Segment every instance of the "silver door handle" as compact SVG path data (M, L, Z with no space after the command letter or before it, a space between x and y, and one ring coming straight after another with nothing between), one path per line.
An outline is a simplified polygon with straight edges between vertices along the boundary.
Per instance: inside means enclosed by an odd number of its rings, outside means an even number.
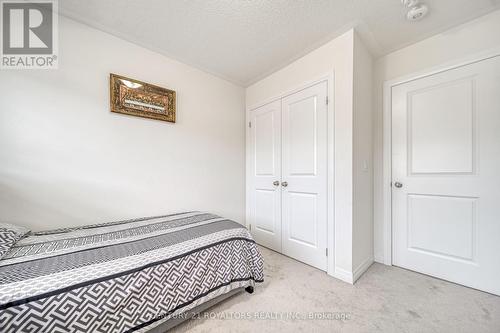
M280 182L278 181L274 181L273 184L275 186L279 186Z
M395 182L394 185L396 188L402 188L403 184L399 182Z
M288 185L289 184L285 181L280 184L284 187L287 187Z

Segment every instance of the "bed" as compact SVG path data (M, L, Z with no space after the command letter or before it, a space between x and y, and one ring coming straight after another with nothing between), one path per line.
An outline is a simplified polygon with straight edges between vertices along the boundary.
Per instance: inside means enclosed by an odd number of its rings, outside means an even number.
M169 328L190 314L241 290L252 292L255 282L263 282L263 262L257 246L246 228L237 223L210 213L196 212L182 213L121 221L41 232L29 232L13 242L10 234L4 234L3 239L9 239L12 243L0 259L0 332L149 332Z

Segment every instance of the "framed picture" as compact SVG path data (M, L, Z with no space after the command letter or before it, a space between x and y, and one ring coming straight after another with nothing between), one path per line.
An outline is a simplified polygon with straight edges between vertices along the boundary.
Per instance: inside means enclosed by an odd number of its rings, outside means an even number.
M176 92L171 90L133 79L114 74L110 74L110 100L111 112L119 113L136 116L155 119L175 123L176 119Z

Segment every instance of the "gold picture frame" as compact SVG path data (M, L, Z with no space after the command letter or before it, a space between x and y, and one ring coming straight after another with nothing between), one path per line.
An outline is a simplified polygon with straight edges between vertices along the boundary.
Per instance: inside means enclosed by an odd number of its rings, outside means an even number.
M142 117L176 123L176 92L168 89L133 79L110 73L110 107L112 112Z

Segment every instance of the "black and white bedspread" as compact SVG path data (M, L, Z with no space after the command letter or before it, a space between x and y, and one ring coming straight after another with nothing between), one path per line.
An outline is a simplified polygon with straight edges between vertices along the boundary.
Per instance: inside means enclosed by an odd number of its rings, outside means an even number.
M237 288L251 286L263 280L263 261L256 245L246 228L237 223L212 214L196 212L191 212L146 218L34 233L20 240L0 261L0 332L144 332L167 320L218 296Z

